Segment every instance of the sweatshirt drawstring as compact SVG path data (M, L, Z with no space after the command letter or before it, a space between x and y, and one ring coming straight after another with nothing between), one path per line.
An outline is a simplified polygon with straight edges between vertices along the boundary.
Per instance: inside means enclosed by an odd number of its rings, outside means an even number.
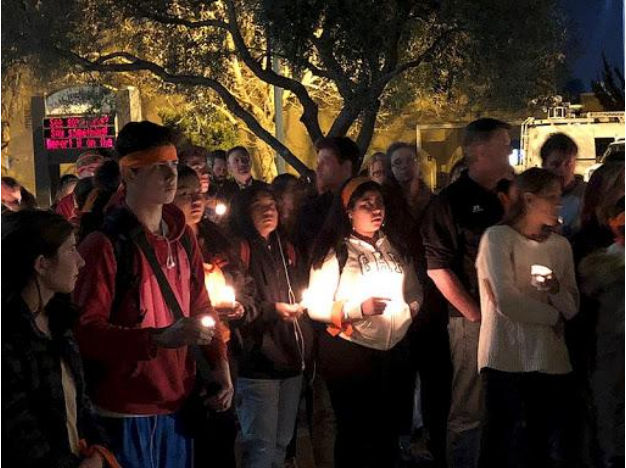
M304 336L297 317L294 321L294 334L301 360L301 370L304 371L306 366L305 363L305 349ZM294 291L293 291L288 271L287 264L282 246L282 243L278 234L276 234L279 249L287 283L289 300L290 304L295 304L297 303Z

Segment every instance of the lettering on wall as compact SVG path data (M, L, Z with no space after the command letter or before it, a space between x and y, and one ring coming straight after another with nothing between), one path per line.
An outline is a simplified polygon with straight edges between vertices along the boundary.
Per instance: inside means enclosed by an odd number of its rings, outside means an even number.
M102 148L113 148L115 143L115 117L112 115L101 115L99 116L73 116L45 118L43 122L44 136L45 150L93 149Z

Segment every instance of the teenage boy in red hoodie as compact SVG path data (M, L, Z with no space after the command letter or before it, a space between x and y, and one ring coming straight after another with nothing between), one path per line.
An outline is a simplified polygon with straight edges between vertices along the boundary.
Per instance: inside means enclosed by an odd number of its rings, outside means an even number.
M213 367L213 377L220 389L206 401L214 410L223 411L230 406L233 393L223 339L218 329L202 327L200 316L210 314L218 321L204 287L202 258L195 237L185 222L184 214L172 204L176 189L178 159L171 131L165 127L146 121L129 123L119 133L117 145L124 190L110 202L103 231L90 234L79 247L86 264L79 277L73 298L83 310L75 333L83 357L95 363L99 372L92 393L92 397L112 440L112 446L121 465L127 468L192 467L192 440L182 429L180 410L195 386L196 366L187 345L201 345L205 355ZM140 225L186 317L176 320L167 304L151 267L138 245L132 243L124 256L132 258L130 280L123 284L116 275L124 260L116 241ZM117 232L120 237L112 237L110 232Z

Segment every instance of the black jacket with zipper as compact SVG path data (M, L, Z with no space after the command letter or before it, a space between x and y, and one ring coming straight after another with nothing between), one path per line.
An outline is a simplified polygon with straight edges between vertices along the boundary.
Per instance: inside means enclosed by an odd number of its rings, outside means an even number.
M305 265L300 262L294 254L294 249L288 246L287 242L282 236L280 246L277 233L273 233L268 241L257 235L237 242L238 247L243 241L249 245L249 259L241 259L247 274L254 282L256 291L253 305L247 308L245 316L240 320L231 324L238 328L240 341L236 355L239 365L239 376L245 378L268 379L282 379L297 376L303 371L303 365L308 366L312 352L313 336L309 319L305 315L298 319L299 328L295 323L281 319L275 307L276 302L290 303L289 286L285 272L286 267L291 285L296 301L300 301L304 285L304 275Z

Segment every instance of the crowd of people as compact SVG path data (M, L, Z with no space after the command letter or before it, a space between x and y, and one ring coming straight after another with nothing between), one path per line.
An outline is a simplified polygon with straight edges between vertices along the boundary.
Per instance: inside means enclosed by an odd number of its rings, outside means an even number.
M545 467L621 467L624 463L624 163L611 162L596 170L587 184L574 174L578 147L566 134L552 134L541 149L542 166L516 175L509 163L511 126L500 120L482 117L465 127L462 168L437 194L421 177L417 146L395 141L385 153L374 153L361 169L362 153L348 137L324 137L315 143L317 162L313 178L282 174L269 183L252 178L250 151L243 147L209 152L199 147L178 148L173 130L148 121L127 123L116 139L116 159L88 151L76 160L76 176L63 177L51 209L38 209L33 197L14 179L2 177L2 298L4 331L2 341L3 412L2 447L7 458L20 467L232 468L297 467L297 443L308 437L316 467L393 468L403 466L464 468Z

